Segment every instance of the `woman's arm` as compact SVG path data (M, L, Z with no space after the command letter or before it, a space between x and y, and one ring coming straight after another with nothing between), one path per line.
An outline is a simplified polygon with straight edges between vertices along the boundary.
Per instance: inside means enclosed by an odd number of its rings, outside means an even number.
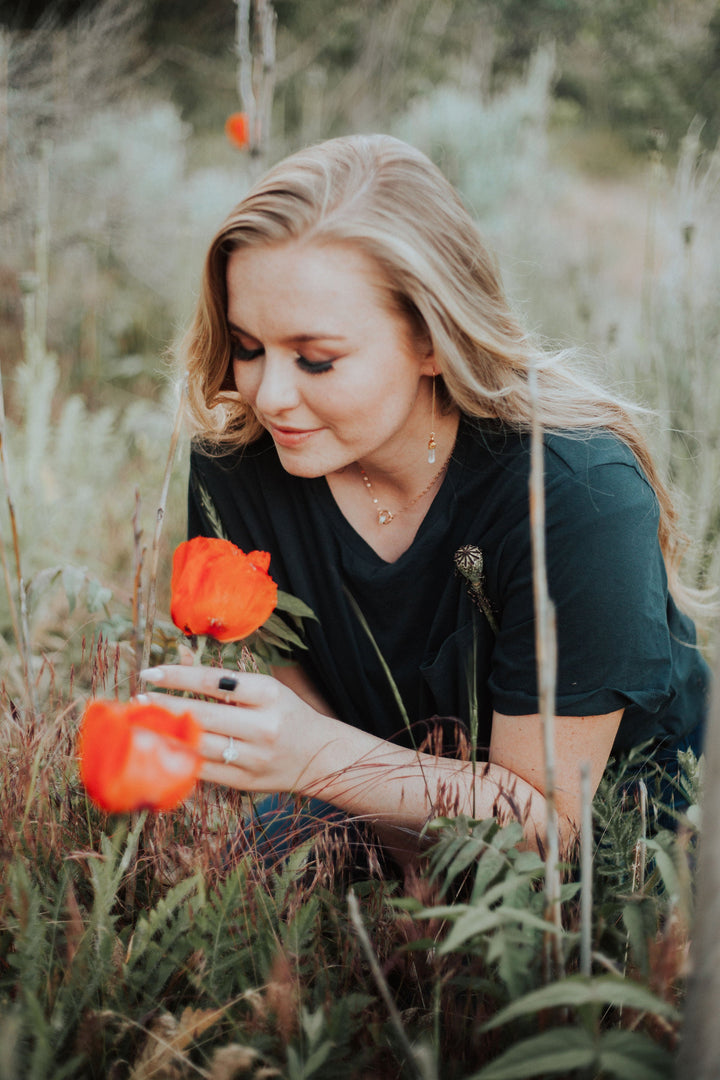
M201 777L245 791L286 792L321 798L354 817L373 823L384 841L396 850L417 851L417 839L426 822L436 814L466 813L482 819L494 815L520 817L528 843L535 847L545 833L542 726L537 717L495 717L490 762L476 765L416 751L389 743L324 713L275 678L211 668L168 665L146 674L148 680L171 690L180 690L216 699L208 702L153 693L147 697L177 712L191 711L206 730L201 750L206 758ZM570 841L579 815L579 765L584 758L591 762L593 781L597 784L608 757L621 712L604 717L558 718L556 731L558 804L562 841ZM222 759L230 736L240 744L238 758L229 764ZM222 677L236 680L234 690L219 690L218 683Z
M556 806L563 836L568 840L580 822L580 767L584 761L589 764L591 791L595 792L607 763L617 733L623 709L608 714L578 717L554 717L555 742ZM489 759L495 765L506 768L509 773L524 780L537 792L543 795L545 783L543 724L539 715L507 716L494 712L493 717ZM334 715L299 664L273 668L273 675L320 712L328 716Z
M558 815L561 841L569 841L579 826L581 812L580 767L585 762L589 763L591 792L594 795L608 761L623 713L621 709L611 713L591 716L554 716L555 784L555 803ZM491 762L508 770L528 783L544 797L545 779L545 760L543 724L540 715L508 716L495 712L493 716L489 757Z

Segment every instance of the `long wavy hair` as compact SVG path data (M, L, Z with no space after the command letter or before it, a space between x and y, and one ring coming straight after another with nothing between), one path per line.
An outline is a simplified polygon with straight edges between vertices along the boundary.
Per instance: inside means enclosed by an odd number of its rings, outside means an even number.
M186 374L188 410L194 433L207 448L230 449L253 442L263 430L252 410L233 391L230 336L228 332L226 270L229 256L238 249L297 241L350 245L374 261L389 308L407 319L413 332L431 342L445 397L467 415L496 419L515 431L529 430L534 410L545 429L582 433L599 427L611 431L630 447L656 493L660 506L659 537L672 592L684 607L697 610L699 594L682 585L677 572L687 542L668 491L661 479L636 421L637 409L597 385L567 362L564 355L546 351L524 331L509 307L495 262L453 186L424 154L398 139L382 135L340 137L300 151L275 165L231 212L212 241L206 257L196 314L178 349ZM528 372L535 365L537 389L531 394Z

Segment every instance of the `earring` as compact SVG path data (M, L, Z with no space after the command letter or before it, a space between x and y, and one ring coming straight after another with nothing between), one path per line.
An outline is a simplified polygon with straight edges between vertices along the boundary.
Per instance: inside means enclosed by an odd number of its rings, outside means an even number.
M436 459L436 445L434 426L435 428L435 395L436 375L433 373L432 382L432 395L431 418L431 430L427 446L428 454L428 464L434 464Z

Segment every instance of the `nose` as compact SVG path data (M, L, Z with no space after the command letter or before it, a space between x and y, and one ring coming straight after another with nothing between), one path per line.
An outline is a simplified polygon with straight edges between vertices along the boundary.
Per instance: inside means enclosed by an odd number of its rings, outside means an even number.
M297 383L297 373L293 359L286 356L274 355L266 353L261 365L260 377L255 396L255 407L265 417L276 417L299 405L300 399Z

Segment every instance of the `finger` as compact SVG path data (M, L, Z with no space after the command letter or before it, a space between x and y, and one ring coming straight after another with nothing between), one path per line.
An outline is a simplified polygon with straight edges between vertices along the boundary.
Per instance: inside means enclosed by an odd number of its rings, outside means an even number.
M229 704L263 707L270 705L276 698L278 689L275 680L267 676L254 673L246 673L217 668L171 664L143 670L139 675L145 681L168 689L188 691L195 694L211 697Z
M241 769L237 765L212 762L207 762L202 765L199 773L200 779L242 791L252 791L256 789L257 779L253 769L246 766L244 762ZM264 787L259 789L265 791Z
M139 696L135 699L141 703L149 703L157 705L179 715L189 712L207 732L237 739L270 744L276 733L277 724L274 718L251 709L173 696L158 692L150 692Z

